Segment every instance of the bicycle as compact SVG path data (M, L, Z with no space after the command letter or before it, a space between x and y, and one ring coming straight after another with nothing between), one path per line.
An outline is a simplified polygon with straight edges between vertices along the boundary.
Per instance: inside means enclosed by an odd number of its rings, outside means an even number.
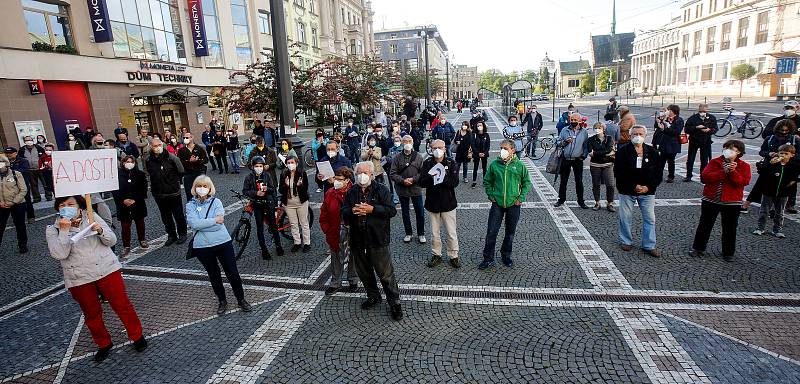
M718 137L725 137L732 134L741 133L743 138L752 139L759 138L764 129L764 125L759 119L751 119L750 117L753 113L744 113L744 117L735 116L733 113L734 109L728 109L728 117L723 118L719 128L714 135ZM737 120L742 120L735 132L733 132L733 122Z
M239 220L234 228L231 235L233 242L235 252L235 256L237 260L241 258L248 244L252 231L251 217L253 216L253 204L248 197L234 190L231 190L235 198L239 200L243 207ZM284 207L278 206L275 213L276 227L279 234L286 239L292 239L289 220L283 208ZM309 206L309 223L313 223L314 219L313 210Z
M547 152L554 147L556 142L557 138L555 133L551 133L550 137L541 138L537 138L535 141L530 139L529 137L523 147L523 156L526 156L534 160L538 160L544 157Z

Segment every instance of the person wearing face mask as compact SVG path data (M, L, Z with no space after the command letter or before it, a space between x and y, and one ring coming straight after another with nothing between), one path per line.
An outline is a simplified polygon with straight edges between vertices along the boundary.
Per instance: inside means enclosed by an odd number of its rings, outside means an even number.
M519 126L516 115L512 115L508 117L508 126L505 127L502 132L505 139L512 140L515 144L515 154L518 158L522 155L523 147L523 140L525 137L525 133L523 127Z
M51 143L44 144L44 154L39 159L38 169L45 192L45 197L47 201L51 201L54 194L53 178L52 159L52 155L55 150L55 145Z
M250 152L248 160L248 164L252 164L252 160L256 157L262 157L264 161L264 171L267 176L271 178L272 184L270 185L277 186L277 169L278 159L275 150L271 147L266 145L263 137L256 137L256 145Z
M483 184L487 197L492 204L489 213L485 245L483 251L483 260L478 266L478 270L484 270L495 266L495 248L500 227L505 221L505 234L500 250L502 263L509 268L513 268L513 261L512 257L514 237L521 212L521 206L532 186L528 170L515 154L515 143L509 139L504 139L500 145L500 156L491 163L483 180Z
M268 174L266 167L265 159L261 156L257 156L252 159L251 164L252 172L246 176L243 184L242 193L248 197L252 204L253 211L256 227L256 233L261 251L261 257L265 260L271 260L272 257L267 247L264 235L264 222L266 221L275 246L277 255L282 256L284 252L274 218L278 202L277 193L277 188ZM265 217L269 219L264 220Z
M120 149L121 152L125 155L132 156L135 158L139 158L140 154L139 149L134 143L129 141L127 133L119 133L117 136L116 147Z
M765 139L761 147L759 154L763 158L762 163L767 163L778 156L778 149L784 144L788 144L792 145L796 148L796 152L800 152L800 138L792 132L796 132L796 127L791 119L783 119L775 125L774 134ZM743 213L748 213L751 202L760 202L762 197L763 187L761 179L759 177L747 197L745 202L742 207ZM796 213L795 207L796 199L796 183L788 186L790 190L787 195L788 197L785 208L788 213Z
M5 147L4 152L10 163L10 169L20 173L23 177L26 186L25 203L24 205L28 224L33 224L35 221L35 209L34 211L30 190L30 177L28 163L27 159L19 158L17 149L13 147Z
M698 113L693 115L686 120L685 131L689 136L689 144L686 167L686 176L684 181L688 182L691 181L696 156L698 149L700 152L700 171L701 175L712 156L712 138L718 129L716 118L712 114L708 113L709 108L708 104L699 104ZM673 176L672 171L669 175Z
M620 118L619 119L619 140L616 144L624 144L630 142L631 138L630 130L633 126L637 124L635 117L627 106L620 106L618 109Z
M717 218L721 214L722 239L722 254L725 261L732 261L735 253L737 228L740 214L740 209L745 187L750 183L751 175L749 164L741 159L745 152L745 144L739 140L730 140L724 143L722 156L712 159L701 174L701 180L704 185L700 216L693 243L689 255L693 257L701 257L705 255L708 242Z
M185 209L188 223L195 233L190 244L191 250L187 257L196 258L200 261L207 273L214 292L218 300L217 314L222 316L227 310L227 301L220 270L221 266L237 300L238 305L243 312L250 312L252 308L245 298L241 278L236 264L235 253L230 235L225 225L225 209L221 200L215 197L215 187L211 179L204 175L196 178L191 187L193 198L187 202Z
M127 294L124 280L120 271L122 267L112 248L117 241L117 237L107 223L98 215L94 215L94 222L90 222L86 202L82 196L56 197L53 207L58 213L53 224L46 228L45 234L50 256L61 262L65 287L80 307L87 327L98 349L94 357L95 362L102 362L108 357L113 347L113 341L104 323L102 305L99 294L106 300L118 317L127 332L128 339L133 341L133 347L138 353L143 351L149 346L143 334L141 322ZM87 227L91 227L92 234L74 242L71 238Z
M207 170L206 165L209 161L208 155L202 147L196 144L193 140L193 135L187 131L182 138L183 142L181 147L178 151L177 156L180 160L184 168L183 183L187 200L191 198L191 186L195 178L206 173Z
M184 147L183 141L174 136L170 136L167 142L166 148L169 153L178 156L179 151Z
M292 147L291 140L286 138L282 138L279 142L279 145L277 149L276 156L278 157L278 161L276 165L277 169L281 172L287 169L285 163L286 159L290 157L298 157L295 151ZM302 168L302 164L299 164L300 168Z
M386 182L384 177L385 171L382 165L382 161L384 152L380 146L377 146L377 138L373 135L368 138L366 147L362 148L359 160L362 161L372 161L375 170L374 173L376 181L382 184Z
M42 155L44 155L44 148L34 142L34 139L30 136L25 136L23 139L23 144L18 153L19 158L20 158L27 162L29 171L29 178L30 186L29 193L31 194L33 203L37 203L41 201L41 196L39 192L39 184L42 177L39 168L39 160Z
M353 119L348 119L346 127L344 132L345 142L351 150L351 155L349 158L351 162L355 161L360 153L360 137L361 137L358 126L354 124Z
M425 232L425 223L423 207L423 191L419 184L419 179L422 175L423 157L417 152L413 150L413 140L409 135L402 137L403 151L396 155L393 159L390 170L389 177L394 184L400 201L405 232L404 242L408 243L412 241L413 230L411 222L410 209L410 205L413 204L416 221L418 241L421 243L426 243Z
M311 141L311 150L313 159L315 163L323 160L326 156L326 148L328 141L325 137L324 132L318 129L315 133L315 139ZM318 193L322 192L324 186L324 182L318 178L316 178L317 189L316 192ZM319 176L318 171L316 176ZM367 146L364 143L363 146Z
M82 150L86 148L84 142L77 136L73 133L69 133L67 138L66 149L67 150L69 151Z
M150 177L151 193L160 212L160 216L165 228L168 238L164 245L169 246L175 243L182 244L186 241L187 227L180 190L181 176L185 171L181 160L164 149L164 145L161 140L154 138L151 143L151 151L146 163L148 168L148 173Z
M558 199L554 206L557 207L563 205L566 200L566 191L570 173L574 173L575 183L575 187L578 205L583 209L589 208L585 203L583 194L584 190L582 174L583 172L583 163L589 152L588 145L588 131L581 126L582 120L582 116L578 113L573 113L569 118L569 127L562 130L559 136L557 144L563 148L562 160L560 166L559 173L560 181L558 195Z
M451 144L453 139L455 135L455 131L453 127L443 114L439 119L437 124L432 128L431 133L431 138L435 140L436 139L442 140L445 142L448 153L448 156L452 156L452 151Z
M408 119L408 117L406 114L402 114L398 123L399 128L402 135L409 134L410 134L411 128L412 126Z
M661 162L660 166L661 173L668 164L668 174L667 183L673 183L675 176L675 158L677 154L681 152L680 135L684 128L684 122L680 116L680 110L679 106L673 104L668 106L664 112L663 118L657 117L654 124L655 130L651 144L658 151ZM693 165L687 165L687 176L690 176L690 167ZM701 150L701 157L703 153Z
M335 171L341 167L346 167L351 168L352 164L350 160L340 154L338 143L334 141L329 141L326 146L326 152L325 157L320 161L327 161L331 164L331 169ZM323 175L317 173L317 180L323 183L323 192L325 192L332 187L333 181L333 177L328 178L327 180L323 179Z
M2 239L4 235L9 216L11 217L15 228L19 253L24 254L28 252L27 243L27 228L25 224L27 187L24 176L21 172L12 169L11 161L4 155L0 155L0 245L2 245Z
M382 300L375 276L376 274L380 280L389 305L392 318L396 321L401 320L403 316L400 300L400 293L390 254L390 228L391 218L398 214L387 187L374 181L373 162L359 162L355 169L357 185L347 191L344 195L341 212L343 222L348 225L351 231L350 242L350 249L358 276L363 283L368 298L360 305L364 311L376 306ZM409 145L412 140L408 137Z
M240 174L240 168L239 164L240 154L240 147L238 135L238 125L234 124L231 129L225 135L223 142L228 155L228 159L231 165L232 174Z
M345 261L347 261L347 277L349 292L355 292L358 286L358 277L350 248L350 226L342 218L342 207L345 195L352 185L353 173L349 168L343 167L335 170L334 186L326 192L320 211L319 223L330 249L332 274L330 286L326 289L325 295L333 295L341 289L343 271Z
M131 249L131 225L135 223L140 248L147 249L149 245L146 240L144 219L148 216L146 203L148 183L144 173L138 169L135 158L131 156L125 156L120 163L120 168L118 172L119 180L119 188L112 193L116 207L116 215L121 224L121 231L123 247L120 257L124 261L129 254Z
M484 123L485 125L485 120L482 114L477 111L474 111L470 120L470 125L473 130L475 129L478 123Z
M775 128L778 122L785 119L790 120L794 122L795 127L800 127L800 115L797 114L800 110L800 103L796 100L789 100L784 103L783 110L783 115L770 119L761 135L765 139L774 134Z
M293 241L292 253L297 252L302 247L303 253L309 252L311 248L311 241L310 237L311 233L309 221L308 184L307 174L298 168L299 160L295 157L290 157L286 159L286 169L282 174L280 180L279 189L281 204L285 207L285 211L288 217Z
M557 131L560 135L561 130L566 127L569 126L569 118L575 111L576 110L574 106L570 103L567 108L567 111L563 112L559 118L559 119L556 125Z
M618 147L614 165L614 174L619 194L619 208L618 231L622 250L626 252L631 251L633 239L631 234L632 216L635 202L638 204L642 217L642 237L641 248L644 253L656 258L661 256L661 252L656 249L656 241L655 195L656 189L662 180L663 174L660 170L660 160L657 151L652 146L644 144L647 136L647 128L641 125L635 125L630 129L631 143Z
M105 145L104 147L106 141L101 133L98 133L91 137L91 144L88 149L105 149Z
M612 137L605 134L605 124L598 122L593 125L594 135L588 138L586 146L590 156L590 172L592 179L592 190L595 203L593 210L597 211L601 208L600 199L600 188L601 184L605 184L606 188L606 198L607 202L606 209L610 212L616 212L614 205L615 183L613 171L613 166L615 154L615 143Z
M485 178L487 170L487 166L491 144L491 139L486 129L485 124L482 120L476 123L472 136L472 150L473 168L471 188L476 188L477 184L476 182L479 164L482 170L482 176Z
M787 237L782 232L784 217L783 213L789 197L796 192L796 186L800 172L800 163L795 158L797 151L795 146L787 143L779 147L776 155L767 162L763 162L758 165L758 181L762 186L762 194L760 211L757 228L752 234L759 236L765 233L767 219L772 216L773 221L772 235L779 239ZM775 210L773 215L770 210Z
M468 173L468 166L472 159L475 155L472 150L472 145L473 135L469 127L469 123L465 121L462 124L460 129L456 134L453 141L455 148L455 158L457 166L461 171L464 184L468 183L467 175Z
M207 125L209 126L205 126L205 129L201 136L201 140L205 148L204 148L207 154L209 162L210 162L212 167L212 172L217 170L215 161L213 158L213 153L212 148L213 142L213 138L215 134L211 125ZM170 143L169 139L165 137L167 139L167 143Z
M528 140L535 143L537 141L539 132L543 126L543 122L541 114L537 112L537 105L531 105L528 109L528 111L522 121L521 125L527 129ZM531 154L528 154L529 157Z
M457 200L455 190L459 183L458 176L458 163L451 158L446 157L445 144L442 140L435 140L431 143L432 151L432 156L424 160L419 181L420 187L425 188L425 208L431 221L432 251L432 256L427 266L433 268L438 266L442 261L442 244L440 230L442 225L444 225L447 242L447 255L453 268L460 268L461 264L458 255L459 246L458 239L456 217ZM443 180L436 184L433 177L429 173L438 163L444 167L444 175Z

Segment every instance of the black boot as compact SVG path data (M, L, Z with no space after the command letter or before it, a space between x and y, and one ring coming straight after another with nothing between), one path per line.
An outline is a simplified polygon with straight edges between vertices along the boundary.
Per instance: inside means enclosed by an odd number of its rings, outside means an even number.
M381 298L379 297L377 298L369 298L361 304L361 308L364 310L370 309L375 306L381 302Z
M110 345L98 349L94 357L95 362L101 362L105 360L110 354L110 352L114 344L110 344Z
M394 304L396 305L392 305L390 310L391 312L391 316L393 320L398 321L402 319L403 318L403 314L402 309L400 304Z
M145 350L148 346L147 340L146 340L144 336L141 336L138 340L134 341L133 345L135 350L138 352L141 352Z
M262 249L261 251L261 255L262 259L267 260L271 260L272 258L271 254L270 253L267 249Z
M227 301L223 300L221 300L218 305L217 314L220 315L224 314L227 310Z
M244 299L242 299L238 301L238 305L244 313L245 312L251 312L252 310L252 306Z

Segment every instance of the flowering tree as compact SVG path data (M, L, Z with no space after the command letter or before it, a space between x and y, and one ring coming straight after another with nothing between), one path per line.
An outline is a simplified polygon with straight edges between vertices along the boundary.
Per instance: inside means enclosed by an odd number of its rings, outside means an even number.
M356 108L361 114L364 107L378 103L381 99L394 96L394 92L389 89L398 84L398 76L389 66L373 57L349 56L345 58L333 58L320 63L319 74L322 80L322 98L329 103L344 101Z

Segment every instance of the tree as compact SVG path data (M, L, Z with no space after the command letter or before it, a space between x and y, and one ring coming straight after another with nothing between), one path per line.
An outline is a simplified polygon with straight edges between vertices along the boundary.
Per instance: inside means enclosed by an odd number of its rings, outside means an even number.
M481 73L480 74L478 83L479 87L481 87L489 90L497 94L502 94L502 89L503 83L505 79L503 74L498 70L494 69L490 69Z
M739 97L742 97L742 93L743 83L745 80L749 79L755 75L757 71L756 68L751 65L743 63L732 68L731 72L731 76L735 79L740 81L740 92Z
M591 93L595 91L595 77L591 71L587 71L580 79L580 84L579 89L582 94L587 94Z
M596 79L597 87L597 91L605 92L610 91L613 83L614 85L616 79L615 75L616 71L610 68L605 68L599 72Z
M414 99L426 97L425 88L425 77L424 70L412 71L414 70L408 70L402 78L402 92ZM441 79L433 74L430 74L430 91L432 95L439 93L443 87L443 83Z
M537 93L550 93L550 88L552 80L549 71L546 67L542 67L538 75L539 85Z
M380 99L393 98L397 96L389 89L400 83L396 73L385 63L373 57L357 56L353 55L342 58L334 58L322 62L319 70L321 85L320 91L324 100L334 100L338 97L354 107L361 113L364 106L376 104Z

